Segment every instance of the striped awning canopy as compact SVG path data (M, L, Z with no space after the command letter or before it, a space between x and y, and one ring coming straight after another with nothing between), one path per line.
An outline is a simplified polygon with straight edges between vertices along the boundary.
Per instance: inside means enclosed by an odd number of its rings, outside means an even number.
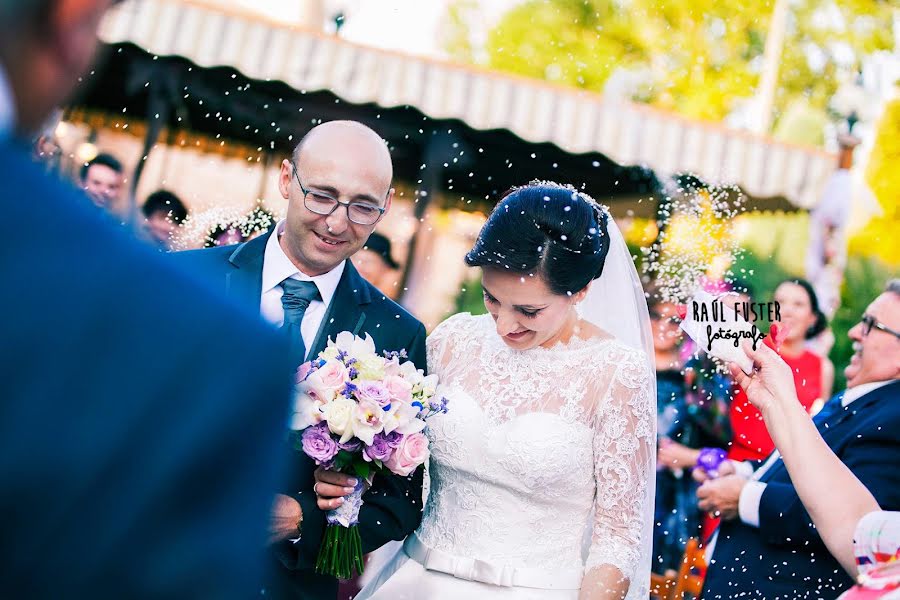
M385 108L410 105L434 119L457 119L478 130L507 129L528 142L549 142L572 154L598 152L623 165L645 164L662 176L690 172L713 184L739 185L746 193L758 198L783 197L797 207L813 207L836 161L834 156L818 149L792 145L714 124L696 121L634 103L608 101L598 94L486 70L358 45L317 31L284 25L255 15L222 12L221 7L192 0L141 0L124 2L108 14L101 28L101 38L108 43L132 43L157 56L179 55L203 67L229 66L256 80L279 80L301 91L327 90L352 104L374 103Z

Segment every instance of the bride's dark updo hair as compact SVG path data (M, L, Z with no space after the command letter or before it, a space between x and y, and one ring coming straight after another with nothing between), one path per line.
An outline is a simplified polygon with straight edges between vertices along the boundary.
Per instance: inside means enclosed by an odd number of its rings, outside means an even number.
M589 197L571 187L554 183L534 181L525 186L512 189L503 196L483 227L474 246L464 258L469 266L500 268L518 274L535 273L541 277L553 293L560 295L573 294L583 289L594 279L601 275L610 246L608 231L609 213Z

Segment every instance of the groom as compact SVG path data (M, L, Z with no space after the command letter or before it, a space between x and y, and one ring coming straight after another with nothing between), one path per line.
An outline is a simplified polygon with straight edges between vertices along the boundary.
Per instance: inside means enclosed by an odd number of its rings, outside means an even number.
M278 187L288 203L287 217L265 235L240 245L177 253L174 259L195 264L220 274L214 284L236 301L260 311L262 317L279 328L290 338L292 363L294 367L323 350L328 340L343 331L372 335L378 350L405 350L418 368L425 369L425 329L421 323L363 279L347 259L362 247L392 202L392 162L384 141L370 128L353 121L332 121L313 128L282 163ZM313 473L316 466L310 458L292 448L287 448L289 471L274 505L270 531L273 555L271 573L264 590L266 598L336 598L337 580L313 572L325 525L325 514L316 505ZM422 475L420 471L409 479L380 473L365 496L359 524L364 552L369 552L392 540L400 540L417 528L421 518Z

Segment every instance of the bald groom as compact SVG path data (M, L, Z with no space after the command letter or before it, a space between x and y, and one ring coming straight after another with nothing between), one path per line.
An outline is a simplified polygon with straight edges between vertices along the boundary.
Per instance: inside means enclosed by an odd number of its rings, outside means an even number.
M276 224L266 235L239 245L177 253L174 258L215 270L222 291L239 302L258 311L263 318L289 338L292 367L323 350L328 339L343 331L371 335L379 351L405 349L417 367L425 369L425 330L422 324L360 276L348 259L361 248L390 207L393 196L391 158L384 141L371 128L354 121L332 121L313 128L299 143L290 157L282 162L278 186L288 205L286 219ZM290 468L275 500L270 531L273 552L271 573L265 586L266 598L334 598L337 593L337 580L314 573L314 564L325 526L324 514L316 505L313 474L316 466L312 460L290 447L285 448ZM392 540L400 540L416 529L421 519L422 473L418 472L410 478L380 474L365 497L359 524L364 552L369 552Z

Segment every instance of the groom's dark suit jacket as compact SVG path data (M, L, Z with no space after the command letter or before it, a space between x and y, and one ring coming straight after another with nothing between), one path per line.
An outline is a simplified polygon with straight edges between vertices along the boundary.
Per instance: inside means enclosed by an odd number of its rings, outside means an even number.
M378 350L405 350L418 368L426 369L424 326L401 307L361 277L351 262L347 261L343 274L308 356L312 357L325 348L328 340L343 331L371 335ZM279 491L292 496L300 502L304 517L301 541L295 545L287 541L276 548L272 572L265 586L265 597L284 598L334 599L337 592L337 580L316 574L313 569L325 526L325 513L318 509L313 491L315 464L310 458L290 447L285 449L289 470ZM422 472L420 468L411 478L383 475L376 476L372 488L365 495L359 524L364 552L369 552L392 540L400 540L416 529L421 519ZM260 307L264 250L274 228L269 233L239 245L176 253L173 258L215 273L223 294L258 312Z
M794 488L783 462L779 460L760 479L767 485L761 498L759 510L760 528L754 528L737 520L722 522L704 587L703 600L713 600L724 598L761 599L768 600L834 598L853 584L851 579L827 550ZM883 510L900 510L900 381L895 381L860 397L819 424L819 431L829 446L872 493Z

